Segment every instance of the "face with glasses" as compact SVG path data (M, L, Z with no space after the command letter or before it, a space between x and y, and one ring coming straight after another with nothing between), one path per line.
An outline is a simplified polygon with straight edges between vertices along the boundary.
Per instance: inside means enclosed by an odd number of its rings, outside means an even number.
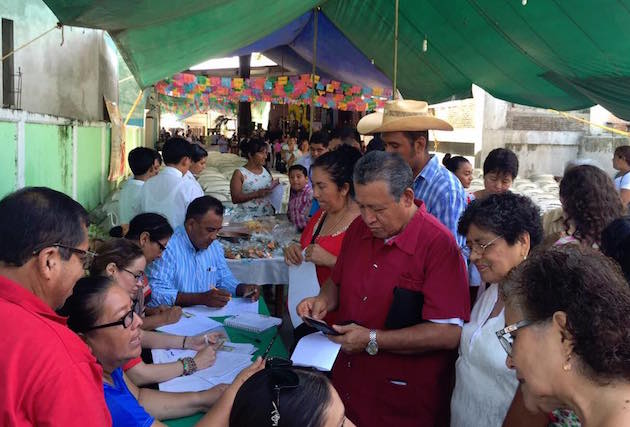
M140 236L138 244L141 248L146 260L147 265L156 259L160 258L165 250L169 240L171 236L161 239L155 239L147 232L143 232Z
M506 328L496 332L498 338L506 352L506 364L508 368L515 370L516 376L520 384L525 405L530 411L548 413L562 405L555 397L555 387L567 380L567 372L562 368L566 360L566 355L568 340L561 339L563 335L562 329L554 318L547 322L535 323L526 320L520 310L512 307L508 304L505 309Z
M88 331L83 333L83 337L95 356L104 367L114 369L127 361L140 355L141 349L141 331L142 319L133 312L134 307L132 300L123 289L118 286L111 286L100 301L100 305L97 309L100 313L98 318Z
M470 260L477 268L483 281L490 283L498 283L506 277L510 270L520 264L529 252L529 233L524 233L518 237L513 245L508 244L503 237L492 232L478 227L474 224L471 224L466 237L468 250L470 255Z
M133 299L137 298L138 293L144 288L144 282L146 263L144 256L140 256L132 261L125 267L110 263L107 267L108 275L121 287L127 292L128 296Z

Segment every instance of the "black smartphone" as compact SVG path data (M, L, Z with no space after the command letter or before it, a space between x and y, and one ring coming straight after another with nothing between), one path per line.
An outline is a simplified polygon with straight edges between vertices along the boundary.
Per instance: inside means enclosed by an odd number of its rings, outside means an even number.
M329 325L325 322L308 317L303 317L304 322L308 325L324 333L324 334L336 336L341 335L340 333L335 330Z

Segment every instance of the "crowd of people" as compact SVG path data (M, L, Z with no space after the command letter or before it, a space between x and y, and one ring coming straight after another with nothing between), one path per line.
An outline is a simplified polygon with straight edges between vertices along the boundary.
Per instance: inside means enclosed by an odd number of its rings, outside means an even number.
M286 168L291 186L287 215L301 233L299 242L284 247L286 264L314 263L320 292L299 302L297 314L326 322L337 334L327 336L342 348L329 375L293 367L288 360L258 358L230 384L220 384L202 392L166 393L149 386L214 365L222 338L219 332L188 336L153 332L155 328L177 322L188 305L224 306L234 295L258 301L262 287L238 281L229 269L218 235L223 226L224 204L204 194L195 177L203 171L208 154L203 147L176 136L165 141L161 155L149 148L136 148L128 154L133 177L124 183L120 197L122 226L110 230L113 238L92 249L88 244L88 214L81 205L62 193L41 186L21 189L0 200L0 321L6 325L0 341L7 350L0 355L0 370L5 392L0 404L0 417L6 425L161 426L163 420L204 412L198 426L508 426L630 426L630 283L630 219L627 212L630 192L630 147L618 147L613 154L613 167L620 172L614 180L596 166L585 164L568 165L558 187L562 208L548 228L538 206L526 196L509 191L520 170L517 156L506 148L493 149L483 161L483 189L470 194L473 166L464 156L447 156L442 163L429 150L429 130L452 130L450 124L431 115L424 101L387 101L384 112L363 116L356 129L363 135L374 135L372 149L363 150L356 131L314 132L309 141L289 135L286 141L250 137L239 146L247 163L234 171L230 184L232 202L255 217L275 214L267 196L277 184L268 168ZM195 350L195 356L164 364L147 363L140 357L142 349L171 348ZM303 323L294 332L295 341L315 330Z

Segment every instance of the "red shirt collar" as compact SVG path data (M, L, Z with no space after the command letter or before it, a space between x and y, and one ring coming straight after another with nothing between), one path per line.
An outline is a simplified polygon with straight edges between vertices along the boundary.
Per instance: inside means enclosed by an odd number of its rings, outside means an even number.
M425 205L422 201L416 199L414 202L418 208L415 214L404 228L401 233L394 237L390 244L398 246L402 251L408 254L413 255L415 252L420 232L424 219L427 214ZM362 237L364 239L371 239L385 241L385 239L376 238L372 234L369 228L365 225Z
M49 319L65 326L67 324L66 320L67 318L58 315L43 301L34 294L15 282L3 276L0 276L0 298L20 306L28 311Z

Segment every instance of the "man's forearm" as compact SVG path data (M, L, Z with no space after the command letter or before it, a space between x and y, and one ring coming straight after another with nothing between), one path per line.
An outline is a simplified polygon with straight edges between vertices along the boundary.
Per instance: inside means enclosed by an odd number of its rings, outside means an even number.
M459 344L462 328L456 325L427 322L409 327L396 330L377 330L377 339L379 350L383 350L400 354L415 354L444 349L452 350L457 348Z
M320 289L319 296L324 298L326 302L328 312L336 310L338 306L338 288L336 284L329 278Z
M205 305L207 298L204 297L204 293L185 293L179 292L175 301L175 305L182 307L185 307L195 305Z

